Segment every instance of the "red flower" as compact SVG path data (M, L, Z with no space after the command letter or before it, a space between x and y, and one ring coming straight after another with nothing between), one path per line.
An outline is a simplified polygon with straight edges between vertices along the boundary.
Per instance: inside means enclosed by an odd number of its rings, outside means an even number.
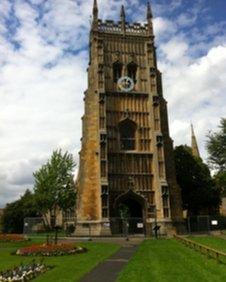
M26 240L24 236L20 234L2 234L4 233L0 234L0 241L9 242L20 242Z
M35 244L37 245L32 245L28 247L24 247L20 249L17 250L17 254L22 255L55 255L68 254L75 253L77 249L80 250L81 250L81 248L77 248L74 244L47 244Z

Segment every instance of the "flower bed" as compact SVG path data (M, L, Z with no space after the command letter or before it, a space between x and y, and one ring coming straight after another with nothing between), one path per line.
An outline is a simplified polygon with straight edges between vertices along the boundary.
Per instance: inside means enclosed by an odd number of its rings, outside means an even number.
M23 235L19 234L6 234L2 233L1 235L0 233L0 242L22 242L27 240Z
M47 266L41 262L39 263L37 263L33 261L32 263L24 265L21 265L12 269L5 271L0 273L0 282L19 281L28 281L52 268L49 266Z
M39 245L41 244L37 245L33 245L28 247L24 247L17 250L16 254L18 255L27 256L56 256L69 255L79 253L83 253L87 251L87 249L79 246L75 246L74 244L45 244Z

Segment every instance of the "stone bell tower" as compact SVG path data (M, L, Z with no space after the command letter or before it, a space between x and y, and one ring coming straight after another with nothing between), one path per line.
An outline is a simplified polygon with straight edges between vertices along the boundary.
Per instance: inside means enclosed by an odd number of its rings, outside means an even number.
M118 23L108 19L104 22L98 18L97 0L94 0L92 27L90 33L90 58L88 70L88 88L85 94L85 113L82 119L83 126L79 173L76 183L77 191L77 220L76 235L87 235L87 225L91 225L93 235L104 235L112 233L111 218L118 217L120 204L128 205L130 217L142 218L146 234L151 234L156 220L160 226L160 232L166 234L176 232L176 227L182 223L182 213L180 189L177 184L175 176L172 141L169 135L167 111L167 103L163 97L162 88L161 74L157 67L156 50L154 43L151 6L147 4L147 21L145 25L127 22L124 7L121 8L121 18Z

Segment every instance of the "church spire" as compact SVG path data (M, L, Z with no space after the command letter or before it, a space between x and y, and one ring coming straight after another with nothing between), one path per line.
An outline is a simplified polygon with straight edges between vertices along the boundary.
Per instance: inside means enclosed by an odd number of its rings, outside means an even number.
M94 18L98 18L98 9L97 0L94 0L93 7L93 16Z
M153 16L150 3L148 0L147 5L147 20L154 18L153 17Z
M121 19L121 28L124 35L126 31L126 18L124 5L121 6L121 11L120 15Z
M196 137L194 131L193 125L191 123L191 144L192 152L193 156L198 157L200 157L200 155L197 142Z
M153 16L151 6L149 0L147 3L147 19L148 27L149 35L153 35L153 27L152 20Z
M123 4L121 7L121 14L120 15L122 20L125 21L125 9Z
M97 0L94 0L93 7L93 28L96 29L98 28L98 9Z

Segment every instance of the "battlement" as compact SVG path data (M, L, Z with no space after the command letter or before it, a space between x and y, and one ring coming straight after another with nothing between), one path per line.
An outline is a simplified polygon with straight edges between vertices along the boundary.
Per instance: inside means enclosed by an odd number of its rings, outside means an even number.
M107 20L103 22L103 21L99 19L98 22L98 31L105 33L109 33L120 34L123 32L122 27L122 22L120 21L116 22L112 20ZM131 23L125 22L125 33L129 35L144 36L148 36L148 24L135 23Z

